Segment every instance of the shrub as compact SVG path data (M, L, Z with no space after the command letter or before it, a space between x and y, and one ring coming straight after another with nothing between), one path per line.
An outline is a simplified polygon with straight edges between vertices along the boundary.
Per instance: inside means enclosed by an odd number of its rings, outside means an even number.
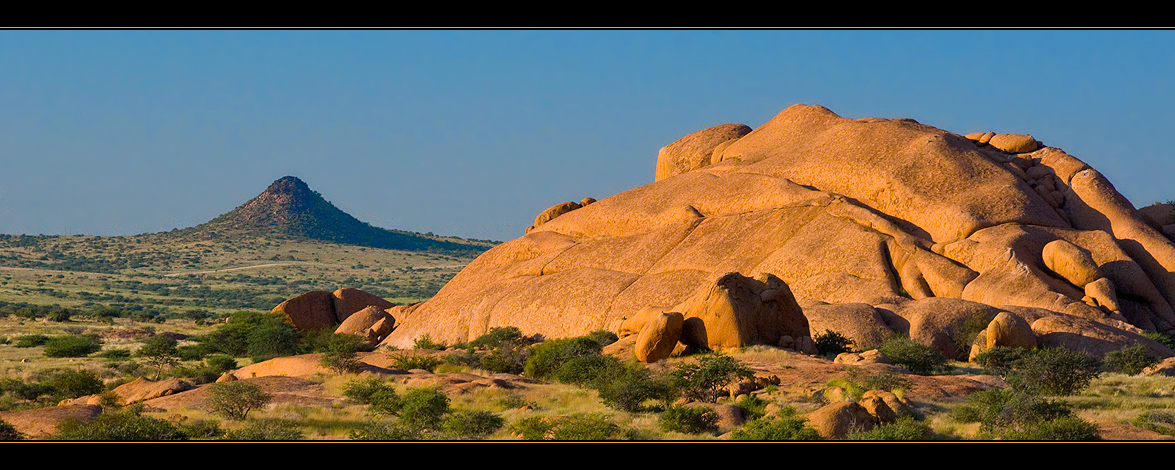
M510 326L508 327L495 327L490 329L488 333L482 335L470 342L468 346L473 348L490 349L505 347L526 346L531 342L524 337L520 329L516 327Z
M588 383L589 387L596 390L602 402L612 408L630 412L637 412L646 410L645 403L650 400L668 401L672 394L672 387L668 381L659 376L655 376L644 366L635 362L623 363L618 360L599 370L597 375Z
M813 338L819 355L828 358L834 357L839 354L851 351L851 347L855 344L853 340L837 332L829 330L825 330L825 332Z
M845 436L843 440L858 441L922 441L934 439L935 434L929 425L910 416L900 418L894 422L875 427L867 431L853 431Z
M55 395L63 399L74 398L98 394L104 391L104 382L93 373L85 370L66 370L57 373L50 377L46 384L56 392Z
M219 421L206 419L196 419L178 425L180 429L188 439L217 439L225 436L226 432L221 427Z
M595 340L588 337L574 337L548 340L534 346L524 368L523 374L528 377L543 380L549 379L568 361L576 357L599 354L603 347Z
M884 341L878 349L889 358L892 364L902 367L915 374L922 375L930 375L944 368L948 362L943 356L933 349L917 342L908 337L900 335L894 335Z
M370 422L362 425L358 429L353 429L348 432L348 436L351 440L364 441L399 441L414 440L418 439L417 434L411 430L397 422L392 423L384 422Z
M615 342L619 339L615 333L607 330L596 330L588 333L585 337L597 342L601 348Z
M743 416L749 419L758 419L766 415L766 409L769 402L760 398L755 395L747 395L738 400L735 404L742 412Z
M226 432L224 436L224 440L241 441L294 441L303 439L303 434L300 424L296 421L284 419L265 419L251 422L240 428Z
M1128 375L1137 375L1150 366L1159 362L1157 358L1148 354L1145 346L1141 344L1136 344L1116 351L1109 352L1104 358L1104 365L1107 370Z
M951 417L959 422L979 422L981 427L980 437L990 439L1021 440L1094 440L1098 439L1096 427L1083 422L1073 414L1069 405L1063 402L1047 400L1035 395L1012 389L994 389L971 393L968 397L966 403L952 410Z
M18 348L29 348L44 345L49 340L48 336L40 334L32 334L28 335L24 335L17 337L13 345Z
M431 355L402 352L396 352L390 355L391 363L394 367L401 369L410 370L416 369L427 370L431 372L435 371L436 367L441 364L441 360Z
M353 380L345 384L342 393L345 396L361 404L369 404L378 399L379 394L395 393L394 389L382 380L376 377L371 377L364 379L359 379Z
M505 425L505 420L496 413L478 410L463 410L453 412L445 417L443 421L442 430L448 435L457 439L480 439L496 432Z
M414 430L421 431L438 430L446 414L450 413L450 401L448 397L435 388L411 388L403 397L397 414L403 424Z
M362 370L362 364L358 359L357 354L365 341L362 337L351 334L332 334L326 339L320 361L321 365L338 373L352 373Z
M794 408L788 407L781 411L777 416L750 421L730 434L730 440L773 441L819 440L820 436L816 430L807 425L806 419L798 415Z
M531 338L524 337L518 327L495 327L485 334L470 342L467 347L487 350L481 354L475 354L471 351L467 361L468 365L492 372L519 374L523 372L529 353L528 347L532 344Z
M698 356L697 361L682 363L670 372L670 380L674 388L687 398L708 402L715 402L720 395L726 385L741 379L752 378L753 374L747 367L737 360L729 356L719 353L709 353Z
M108 349L102 351L97 354L97 356L108 360L115 361L130 358L132 354L130 350L124 349Z
M616 436L620 430L619 426L611 422L607 415L592 413L576 413L569 416L532 416L521 419L512 424L510 429L525 440L545 440L568 441L583 440L594 441L607 440Z
M825 385L829 387L838 387L843 389L847 399L860 400L866 391L873 390L880 390L892 392L898 391L907 385L907 380L899 375L888 371L882 371L872 375L866 375L860 368L848 368L845 377L831 378Z
M216 373L220 374L237 368L238 364L235 358L224 354L215 354L206 357L204 360L207 366Z
M239 420L246 420L248 413L252 410L268 404L273 397L263 391L256 385L248 382L238 381L214 383L208 386L208 404L213 411L230 419Z
M140 415L141 407L131 407L123 410L103 412L93 420L88 422L74 418L68 419L59 424L53 440L81 441L160 441L183 440L188 438L178 427L164 420Z
M716 412L708 407L696 406L674 405L669 407L659 415L658 421L661 429L668 432L678 432L688 434L712 433L718 430L717 423L719 418Z
M69 335L53 337L49 338L44 344L44 354L48 357L83 357L95 352L101 350L102 341L97 334L86 334L82 335Z
M443 350L446 348L445 344L432 340L431 335L426 334L419 337L414 340L414 349Z
M17 430L13 425L2 420L0 420L0 441L15 441L24 439L24 435Z
M1061 347L1043 348L1028 350L997 347L977 357L976 361L986 369L1001 376L1015 389L1026 393L1052 395L1072 395L1087 387L1091 381L1100 374L1101 362L1080 352Z

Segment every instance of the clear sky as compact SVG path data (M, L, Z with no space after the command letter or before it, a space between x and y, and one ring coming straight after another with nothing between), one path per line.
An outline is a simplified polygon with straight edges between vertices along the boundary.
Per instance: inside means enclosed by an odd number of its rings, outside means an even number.
M0 233L126 235L194 226L233 209L284 175L296 175L340 208L373 226L502 241L520 236L539 211L563 201L605 197L653 181L657 149L693 131L733 121L757 127L791 104L823 104L841 116L909 118L959 134L980 131L1026 133L1079 157L1105 174L1137 207L1175 198L1175 162L1169 141L1175 98L1175 30L1072 31L942 30L853 31L849 30L498 30L494 31L310 30L70 31L0 30Z

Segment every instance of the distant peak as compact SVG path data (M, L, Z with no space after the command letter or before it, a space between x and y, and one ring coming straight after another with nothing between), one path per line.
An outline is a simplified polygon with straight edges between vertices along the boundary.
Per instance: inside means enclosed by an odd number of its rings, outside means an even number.
M267 190L271 192L288 192L292 190L305 190L309 189L307 184L295 176L285 176L274 181Z

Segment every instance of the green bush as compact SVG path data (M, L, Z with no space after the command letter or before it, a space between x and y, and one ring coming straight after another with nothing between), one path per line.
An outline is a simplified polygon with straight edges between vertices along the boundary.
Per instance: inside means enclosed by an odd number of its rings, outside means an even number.
M446 349L446 345L442 343L434 341L428 333L419 337L414 340L414 349L442 350Z
M284 315L267 312L239 311L231 314L225 324L219 326L211 332L196 338L208 354L219 352L234 357L249 357L257 362L275 357L309 352L303 342L302 333L285 321Z
M970 394L964 404L951 411L950 416L958 422L980 422L980 437L986 439L1023 440L1098 440L1096 427L1082 421L1072 413L1071 406L1063 402L1044 399L1036 395L1008 388L981 391Z
M480 439L496 432L505 425L505 420L497 414L492 412L479 410L459 410L451 413L444 418L442 428L445 434L456 439Z
M547 340L534 346L530 355L527 359L523 372L524 376L542 380L549 380L568 361L576 357L600 354L602 347L597 340L586 337L578 337Z
M100 414L93 420L88 422L74 418L68 419L59 424L52 439L70 441L163 441L184 440L188 437L176 426L164 420L141 415L141 407L131 407L122 410L114 411L106 411Z
M429 431L438 430L446 414L450 412L450 399L440 391L434 388L420 387L422 388L412 388L404 394L397 414L402 423L412 429L420 431Z
M748 422L740 428L730 433L730 440L769 441L798 441L819 440L820 436L816 430L807 425L806 419L798 415L794 408L788 407L781 411L777 416L758 419Z
M508 327L495 327L490 329L487 333L480 336L469 343L469 347L489 350L498 348L507 347L527 346L532 342L523 335L520 329L516 327L510 326Z
M251 410L264 406L270 402L272 396L264 392L256 384L240 381L214 383L208 386L208 404L213 411L230 419L239 420L245 420Z
M766 415L766 409L769 402L756 395L746 395L734 403L741 410L744 417L749 420L758 419Z
M213 371L218 374L222 374L238 367L238 364L235 358L224 354L213 354L204 358L206 365Z
M362 370L362 364L358 359L358 353L365 341L361 336L350 334L332 334L325 340L320 361L321 365L338 373L353 373Z
M608 367L600 370L597 376L588 383L589 387L597 391L599 397L605 405L615 409L631 412L638 412L647 410L645 403L650 400L667 401L671 399L673 389L668 380L660 376L656 376L641 364L634 361L623 363L617 360Z
M29 348L43 345L50 339L48 336L41 334L32 334L28 335L24 335L17 337L13 345L18 348Z
M250 422L240 428L226 432L223 439L233 441L293 441L302 440L304 436L300 425L297 421L284 419L265 419Z
M947 360L940 354L928 346L923 345L906 336L894 335L884 341L878 349L895 365L906 369L915 374L922 375L930 375L943 369L947 364Z
M398 422L380 422L372 421L361 425L357 428L349 431L348 436L351 440L362 441L401 441L416 440L420 438L414 431L409 429Z
M68 399L97 394L102 393L105 387L103 381L97 377L94 373L86 370L66 370L55 373L45 383L54 390L56 398L63 399Z
M512 424L510 428L514 433L520 435L524 440L587 441L599 441L612 439L617 436L620 431L620 427L611 421L607 415L592 413L576 413L569 416L532 416L521 419Z
M698 356L695 362L684 362L676 367L669 373L672 386L687 398L707 402L715 402L723 392L725 386L741 379L748 379L753 377L752 371L739 361L722 353L706 353Z
M220 426L220 422L216 420L204 419L196 419L178 425L180 429L188 439L218 439L223 437L226 433L224 429Z
M708 407L696 406L672 405L659 414L658 422L661 429L667 432L677 432L689 434L715 433L718 429L717 423L719 418L716 412Z
M48 338L44 344L44 355L47 357L83 357L95 352L101 350L102 342L97 334L85 334L81 335L67 335Z
M831 358L846 352L851 352L851 347L855 344L853 340L837 332L826 329L824 333L817 335L813 338L819 355L826 358Z
M352 380L344 384L342 392L344 396L362 404L370 404L377 399L378 395L390 393L395 394L394 389L384 381L376 377L367 377L369 378Z
M427 354L420 354L402 351L393 353L390 356L392 366L396 368L407 370L421 369L433 372L442 361L434 356Z
M917 420L913 417L908 416L900 418L894 422L877 426L867 431L853 431L845 436L843 440L856 441L923 441L935 439L936 435L927 423Z
M982 365L987 370L1002 377L1015 389L1026 393L1050 395L1072 395L1087 387L1091 381L1099 375L1102 365L1100 361L1081 352L1061 347L1026 349L997 347L976 357L976 362Z
M1116 351L1112 351L1104 356L1104 365L1107 370L1128 375L1137 375L1142 372L1146 368L1159 362L1159 359L1149 354L1146 347L1141 344L1136 344Z

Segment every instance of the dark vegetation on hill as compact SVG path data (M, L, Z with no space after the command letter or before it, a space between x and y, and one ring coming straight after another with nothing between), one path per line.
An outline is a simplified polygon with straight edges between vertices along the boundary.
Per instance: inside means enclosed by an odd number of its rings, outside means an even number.
M375 227L359 220L336 207L298 178L286 176L275 181L262 193L235 209L199 226L173 232L168 235L181 238L205 239L259 235L270 236L279 235L295 238L303 238L342 244L397 250L470 253L484 251L495 243L487 241L469 240Z

